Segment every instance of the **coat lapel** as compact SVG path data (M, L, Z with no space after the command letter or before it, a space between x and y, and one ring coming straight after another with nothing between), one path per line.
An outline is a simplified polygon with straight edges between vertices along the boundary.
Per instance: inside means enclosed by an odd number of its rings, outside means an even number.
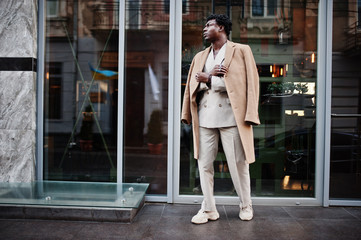
M230 64L232 60L235 47L234 48L235 44L234 43L228 40L227 41L226 46L225 57L224 66L229 67Z
M196 59L197 61L195 66L194 67L190 77L193 78L197 72L202 72L211 47L209 47L204 50L199 58L200 59ZM193 97L193 94L196 90L199 84L199 82L195 81L191 81L190 90L190 91Z

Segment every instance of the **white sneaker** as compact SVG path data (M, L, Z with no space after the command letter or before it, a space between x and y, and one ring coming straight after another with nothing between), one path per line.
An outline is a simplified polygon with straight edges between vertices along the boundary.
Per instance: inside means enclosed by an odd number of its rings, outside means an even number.
M252 219L253 217L253 212L252 205L248 205L248 206L241 208L239 215L240 219L244 221L248 221Z
M217 220L219 218L219 214L218 211L215 211L207 212L201 209L192 219L191 222L195 224L201 224L209 222L207 221L210 220L214 221Z

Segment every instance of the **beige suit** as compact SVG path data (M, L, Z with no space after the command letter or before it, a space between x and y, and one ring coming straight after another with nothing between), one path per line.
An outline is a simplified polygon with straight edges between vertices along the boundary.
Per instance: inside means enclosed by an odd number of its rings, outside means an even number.
M224 80L233 112L241 139L245 156L247 162L251 163L255 161L253 132L252 125L256 125L260 124L258 114L259 80L258 73L252 52L249 46L235 43L227 41L224 64L228 69L228 73L224 76ZM196 80L195 76L197 72L202 72L211 47L200 52L194 57L189 71L187 83L184 96L182 111L182 120L188 124L192 123L194 148L194 158L199 159L199 129L198 108L196 100L197 90L199 84Z
M209 48L197 54L193 59L189 73L183 102L182 121L193 124L194 150L194 156L198 161L198 165L202 190L204 197L202 204L202 211L216 211L216 206L213 192L214 184L214 172L213 163L217 154L219 137L221 139L232 179L235 189L240 199L240 208L244 208L252 204L250 186L249 163L255 162L252 125L260 124L258 116L259 79L257 70L251 50L248 46L227 41L224 60L224 64L228 69L228 73L223 77L225 88L221 87L222 91L218 91L212 82L212 88L206 90L198 105L196 101L197 92L204 89L204 84L196 81L195 74L204 70L211 71L203 66L208 65L210 60L206 61L207 57L213 55Z

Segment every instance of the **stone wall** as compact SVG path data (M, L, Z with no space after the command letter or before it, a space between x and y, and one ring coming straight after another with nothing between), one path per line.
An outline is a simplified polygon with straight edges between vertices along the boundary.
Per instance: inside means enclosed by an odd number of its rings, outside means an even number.
M37 35L37 0L8 0L4 1L0 1L0 182L28 182L35 179L35 151L36 141L35 137L36 131L36 81Z

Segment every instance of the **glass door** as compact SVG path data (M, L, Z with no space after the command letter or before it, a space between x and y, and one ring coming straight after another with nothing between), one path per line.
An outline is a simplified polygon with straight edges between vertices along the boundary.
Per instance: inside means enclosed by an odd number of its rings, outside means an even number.
M167 165L168 99L169 33L170 1L128 0L125 3L125 43L124 90L123 97L124 101L123 112L124 119L123 134L124 147L123 162L123 170L124 182L132 182L150 183L147 194L166 196L167 192Z
M330 164L330 183L329 196L330 200L340 200L335 204L349 200L357 200L361 204L361 67L361 30L360 26L361 6L361 1L349 1L333 0L333 34L332 57L332 91L331 124L331 141Z
M46 4L45 59L44 97L44 135L43 162L44 180L90 181L105 182L117 182L116 170L117 166L117 143L118 71L118 25L119 5L118 1L101 0L97 1L67 0L47 0Z
M207 16L213 13L230 15L233 24L230 38L233 42L250 45L254 55L260 78L260 94L259 109L261 125L254 128L254 134L256 162L250 165L252 197L272 197L315 198L315 155L316 109L317 55L318 10L319 1L305 1L301 3L296 1L261 0L229 1L201 0L203 1L188 1L182 13L182 92L184 91L188 70L195 54L209 45L202 39L202 32ZM179 194L185 197L201 195L197 161L193 158L192 131L190 126L183 124L181 125ZM215 180L215 194L223 197L236 195L230 176L224 153L220 150L214 162Z

